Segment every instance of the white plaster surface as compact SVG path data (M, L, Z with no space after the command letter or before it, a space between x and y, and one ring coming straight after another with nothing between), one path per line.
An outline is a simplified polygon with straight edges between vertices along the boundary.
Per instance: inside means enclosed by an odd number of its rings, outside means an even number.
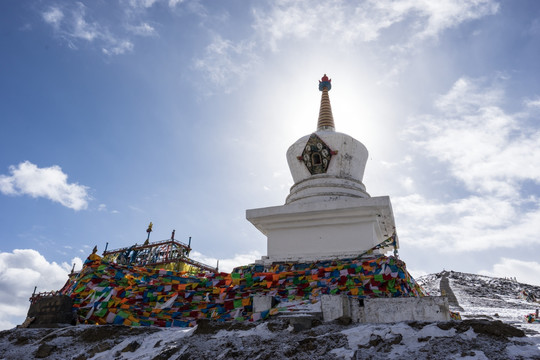
M343 316L350 317L353 322L358 323L392 323L406 321L425 321L429 322L438 321L450 321L450 316L448 302L446 297L411 297L389 298L371 298L360 300L360 299L339 295L321 295L321 305L324 321L332 321ZM363 300L363 307L359 304Z
M270 310L272 306L272 296L260 295L256 295L254 296L253 297L253 312L260 312L268 310Z
M321 308L323 316L323 320L327 322L332 321L346 315L345 302L348 306L348 303L345 297L338 295L333 295L321 294Z
M320 201L321 198L327 198L343 196L358 197L364 198L369 196L362 181L365 168L368 157L368 151L364 145L349 135L329 130L325 130L314 133L329 146L331 150L338 152L331 159L326 173L313 175L308 170L302 160L298 160L311 134L303 137L296 141L287 151L287 160L295 185L294 184L285 203Z
M283 261L302 261L316 259L341 258L358 256L391 236L394 230L394 219L389 197L376 197L372 198L339 199L308 204L292 204L274 207L246 210L246 218L263 233L267 236L267 257L264 262Z
M398 298L380 298L364 299L364 306L365 322L370 323L391 323L405 321L450 321L450 316L448 302L446 297L402 297Z

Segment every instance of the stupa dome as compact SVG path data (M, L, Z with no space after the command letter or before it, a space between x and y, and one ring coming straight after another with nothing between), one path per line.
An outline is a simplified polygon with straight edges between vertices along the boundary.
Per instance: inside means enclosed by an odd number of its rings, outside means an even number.
M324 201L330 201L345 197L358 198L365 198L370 197L362 181L368 156L367 148L361 142L346 134L336 132L328 92L331 88L331 81L325 74L319 83L319 89L322 93L318 123L316 132L302 137L289 147L287 154L287 159L294 183L286 200L286 204L295 203L304 203Z

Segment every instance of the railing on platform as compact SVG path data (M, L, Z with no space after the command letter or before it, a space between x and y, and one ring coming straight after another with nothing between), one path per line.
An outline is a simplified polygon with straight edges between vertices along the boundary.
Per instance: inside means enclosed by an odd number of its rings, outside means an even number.
M33 304L39 300L39 299L44 298L60 295L61 295L59 291L49 291L47 292L42 292L35 294L37 293L32 294L32 295L29 299L32 305Z
M189 254L191 250L190 246L175 240L170 239L146 244L136 245L108 251L104 251L103 256L106 260L115 262L122 265L141 266L154 266L163 264L184 263L199 268L199 269L216 273L218 269L189 258Z
M168 240L163 240L147 244L146 245L142 244L140 245L136 244L132 246L117 249L106 251L103 252L103 256L116 253L121 252L128 250L134 250L132 249L138 250L146 248L153 247L160 245L169 243L173 243L180 246L191 250L190 246L184 243L177 240L167 239Z

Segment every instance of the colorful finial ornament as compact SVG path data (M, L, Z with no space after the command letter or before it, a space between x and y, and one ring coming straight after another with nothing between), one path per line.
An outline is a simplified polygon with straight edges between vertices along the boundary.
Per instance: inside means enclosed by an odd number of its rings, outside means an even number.
M326 74L324 74L324 75L319 82L319 90L322 91L325 87L327 90L331 90L331 79L328 78Z
M89 255L88 259L91 261L93 261L101 259L101 257L100 256L96 254L98 250L97 245L93 248L92 252L93 253Z
M320 110L319 115L317 127L317 131L334 131L335 127L328 92L331 88L331 78L330 80L325 73L319 82L319 90L322 91Z
M152 231L153 224L154 223L150 222L146 231L148 235L146 240L144 244L144 245L148 245L149 244L149 240L150 234L153 230Z

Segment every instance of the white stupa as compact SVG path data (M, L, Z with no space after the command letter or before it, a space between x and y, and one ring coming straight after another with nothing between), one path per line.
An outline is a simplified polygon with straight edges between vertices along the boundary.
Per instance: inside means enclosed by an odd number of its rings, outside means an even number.
M319 89L322 93L317 131L301 138L291 145L287 152L287 160L294 182L284 205L272 207L246 210L246 218L267 237L267 255L260 261L266 264L276 262L303 262L337 258L350 258L358 256L389 238L395 231L394 219L389 196L372 197L368 194L362 180L369 153L363 144L347 134L336 132L328 93L331 88L331 81L325 74L319 83ZM399 246L396 239L395 247ZM385 251L390 249L379 249Z

